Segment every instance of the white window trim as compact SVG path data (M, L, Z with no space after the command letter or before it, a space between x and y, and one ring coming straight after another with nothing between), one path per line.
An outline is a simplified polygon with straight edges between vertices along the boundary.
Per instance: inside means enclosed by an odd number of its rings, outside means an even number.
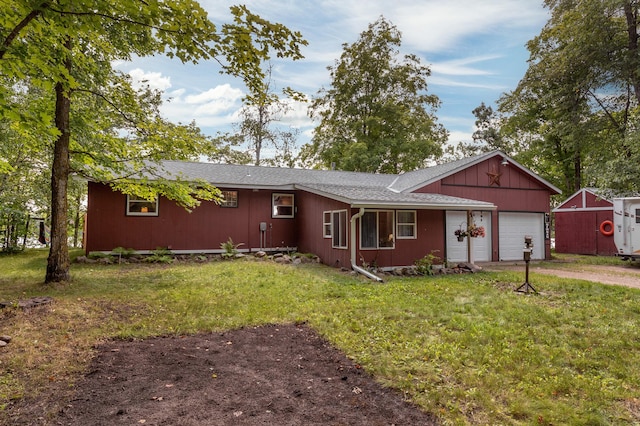
M323 211L323 238L327 239L332 238L333 230L332 223L333 211ZM327 222L327 215L329 216L329 220Z
M126 201L126 216L158 216L159 208L159 200L157 196L155 199L155 212L130 212L130 203L135 202L140 202L153 203L153 201L137 198L133 198L127 194Z
M294 194L286 193L272 193L272 218L295 218L295 198ZM277 214L276 211L276 206L275 202L277 197L291 197L291 214L287 215Z
M396 234L393 235L393 245L390 247L380 247L379 242L380 225L379 216L379 212L388 212L392 213L392 219L393 221L392 228L395 234L395 210L379 210L366 210L365 213L369 213L371 212L376 213L376 240L377 242L376 247L363 247L362 242L363 235L362 228L362 218L360 218L360 235L359 242L360 250L395 250Z
M348 247L349 235L347 210L335 210L331 212L331 221L332 243L332 248L345 249L349 248ZM344 241L344 245L335 245L333 238L333 231L335 228L333 219L335 213L344 213L345 218L344 227L344 233L345 237Z
M396 210L396 222L395 226L396 232L395 239L417 239L417 210ZM404 226L413 226L413 236L402 236L398 230L401 225ZM398 218L400 213L413 213L414 222L400 222Z

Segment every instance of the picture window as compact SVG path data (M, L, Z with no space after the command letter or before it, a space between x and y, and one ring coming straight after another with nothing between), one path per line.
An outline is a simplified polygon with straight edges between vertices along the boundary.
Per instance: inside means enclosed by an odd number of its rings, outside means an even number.
M394 211L369 211L364 213L360 220L361 226L361 233L360 244L362 249L394 248L395 241L394 228Z

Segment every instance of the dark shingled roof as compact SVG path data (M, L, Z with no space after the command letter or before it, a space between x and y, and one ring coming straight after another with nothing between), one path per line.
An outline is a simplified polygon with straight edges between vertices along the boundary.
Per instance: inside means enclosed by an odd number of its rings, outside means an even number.
M492 203L447 196L440 194L418 193L412 192L422 187L494 156L508 159L510 164L533 176L553 191L559 194L560 190L511 159L499 150L444 164L401 174L379 174L356 172L269 167L173 161L162 162L163 174L167 178L179 178L185 180L203 180L219 187L286 190L300 189L347 203L354 207L394 207L432 209L496 209Z

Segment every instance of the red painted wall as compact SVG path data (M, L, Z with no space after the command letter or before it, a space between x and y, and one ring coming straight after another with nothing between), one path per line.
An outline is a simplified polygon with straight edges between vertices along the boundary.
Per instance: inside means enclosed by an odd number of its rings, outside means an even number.
M347 204L321 196L301 191L296 194L298 209L298 224L297 235L298 248L300 252L311 253L318 255L323 263L332 266L350 268L350 253L349 249L344 249L332 248L332 238L324 238L323 231L323 211L347 210L347 219L349 221L353 213ZM350 244L350 235L347 235L347 243Z
M555 212L555 244L556 252L563 253L593 255L615 255L616 249L613 240L613 236L605 236L600 233L599 228L601 223L606 220L613 220L613 210L609 211L589 211Z
M86 251L106 251L118 247L132 248L136 250L153 250L159 247L168 247L172 250L220 250L220 244L231 237L235 243L244 243L239 249L259 248L261 239L259 222L267 222L268 229L264 236L263 246L296 246L296 237L297 217L292 219L271 218L271 191L238 190L238 208L223 208L212 202L204 202L190 213L173 202L164 198L159 199L158 216L126 216L126 195L112 191L108 186L89 182L89 203L87 209Z
M602 222L606 220L613 221L613 204L609 201L598 197L585 189L575 194L560 205L558 209L569 209L568 211L555 211L555 244L556 252L561 253L595 255L615 255L617 251L612 236L603 236L599 229ZM589 210L597 207L601 210Z

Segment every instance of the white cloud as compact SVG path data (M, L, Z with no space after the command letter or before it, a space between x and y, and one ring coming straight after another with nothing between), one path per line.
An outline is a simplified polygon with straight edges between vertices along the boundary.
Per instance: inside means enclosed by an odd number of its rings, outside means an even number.
M449 135L448 142L446 142L450 145L456 145L460 142L468 142L466 143L473 141L472 132L452 131L451 131Z
M171 87L171 81L170 77L163 77L161 72L146 72L140 68L136 68L128 72L132 79L134 87L139 88L147 85L152 89L164 91Z
M486 55L484 56L476 56L456 59L452 60L437 62L430 65L431 71L435 73L450 75L467 76L472 76L489 75L493 73L477 68L471 67L468 65L498 59L501 57L497 55Z

